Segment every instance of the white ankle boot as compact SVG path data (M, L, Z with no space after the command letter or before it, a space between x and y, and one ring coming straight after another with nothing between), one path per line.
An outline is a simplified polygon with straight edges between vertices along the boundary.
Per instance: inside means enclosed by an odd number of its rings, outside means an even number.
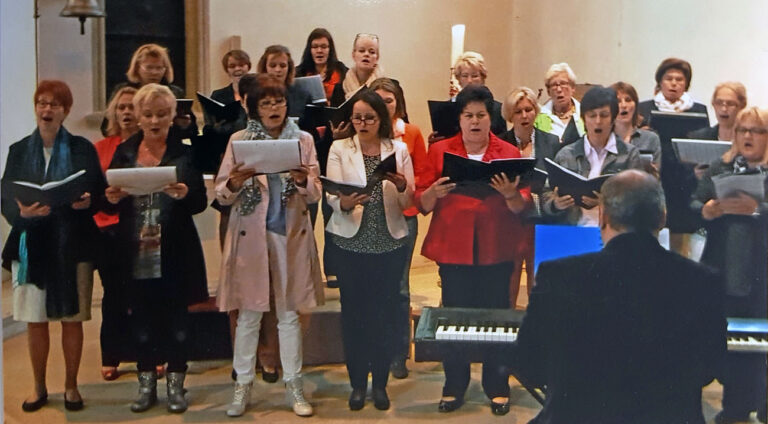
M298 377L285 381L286 395L288 405L291 406L296 415L304 417L308 417L313 415L313 409L311 405L304 397L302 377Z
M250 399L250 392L252 385L252 383L245 384L235 383L235 386L233 400L226 412L229 417L238 417L243 415Z

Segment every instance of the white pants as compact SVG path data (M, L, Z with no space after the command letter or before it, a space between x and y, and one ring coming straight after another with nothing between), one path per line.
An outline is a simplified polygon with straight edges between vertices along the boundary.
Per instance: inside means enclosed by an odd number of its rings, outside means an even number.
M237 383L246 384L253 382L255 374L256 355L263 312L241 309L238 316L234 349L233 367L237 375ZM283 369L283 380L286 381L300 376L302 365L302 334L297 311L283 311L284 302L276 302L276 311L280 357ZM270 273L270 284L286 287L287 274L286 247L286 237L267 231L267 239Z

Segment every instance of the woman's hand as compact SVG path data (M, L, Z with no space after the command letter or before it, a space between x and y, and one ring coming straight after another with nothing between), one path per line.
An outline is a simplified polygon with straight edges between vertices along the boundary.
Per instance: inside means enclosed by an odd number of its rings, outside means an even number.
M452 183L448 182L451 178L446 176L438 179L426 190L433 194L437 200L444 197L449 193L456 187L456 183Z
M720 205L724 214L747 215L751 215L758 211L758 202L750 196L740 191L738 195L720 200Z
M231 192L235 192L241 189L244 182L248 179L252 177L256 174L254 169L250 168L241 169L244 164L242 163L238 163L231 169L229 173L229 177L227 183L227 187Z
M294 181L295 185L301 187L306 187L307 183L307 177L309 173L309 168L305 165L301 165L301 168L290 170L289 172Z
M329 122L330 127L332 132L332 136L333 140L341 139L346 138L352 136L352 129L351 122L341 121L338 126L334 126L333 122Z
M439 136L437 132L436 131L431 133L428 137L427 142L428 140L428 145L430 145L439 141L446 139L447 138L443 136Z
M711 199L703 205L701 213L703 218L706 220L712 220L717 218L723 215L723 210L721 207L720 202L716 199Z
M86 192L81 195L80 199L76 201L71 204L72 209L79 210L81 210L89 208L91 204L91 196L89 192Z
M397 188L398 192L404 192L407 187L407 181L404 175L397 173L387 172L384 179L389 181L393 183Z
M584 205L585 209L591 209L598 205L599 203L599 198L600 194L595 191L591 192L593 193L594 197L588 196L583 196L582 195L581 200Z
M30 218L43 217L49 215L51 210L50 206L46 205L41 205L38 201L30 205L23 205L19 200L15 200L18 206L20 211L20 216L23 218Z
M515 199L521 197L521 195L517 188L520 181L520 177L519 175L511 182L504 172L497 174L492 177L489 185L497 191L507 200Z
M558 187L555 187L554 192L553 204L557 210L564 210L569 208L575 205L575 201L571 195L560 196L558 192Z
M354 193L347 195L339 193L340 203L340 208L344 211L348 211L353 210L356 205L367 203L370 199L370 195Z
M105 195L108 201L112 204L116 204L120 202L124 198L130 194L126 192L119 187L110 186L105 189Z
M169 184L162 189L168 195L174 199L177 200L183 199L188 193L189 189L187 185L183 183L179 182L177 183Z

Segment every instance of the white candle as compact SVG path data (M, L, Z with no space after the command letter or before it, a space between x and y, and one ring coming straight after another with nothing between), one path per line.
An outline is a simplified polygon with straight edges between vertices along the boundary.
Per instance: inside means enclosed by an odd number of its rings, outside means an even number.
M465 25L463 24L452 25L452 33L451 56L451 60L450 67L452 68L454 64L458 58L464 51L464 47Z

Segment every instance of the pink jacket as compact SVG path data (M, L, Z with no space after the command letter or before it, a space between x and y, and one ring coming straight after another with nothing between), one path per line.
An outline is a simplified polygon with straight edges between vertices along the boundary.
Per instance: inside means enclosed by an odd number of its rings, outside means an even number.
M227 148L215 181L216 196L221 205L233 205L223 247L220 276L217 297L217 305L221 311L244 309L256 311L269 311L270 284L266 232L266 220L269 197L267 175L257 175L256 182L261 191L262 199L252 214L242 217L238 212L239 192L232 193L226 186L230 170L235 164L230 142ZM287 266L289 273L286 287L273 286L276 307L292 311L313 307L324 302L320 269L316 245L307 207L307 203L316 203L321 197L321 183L319 179L319 168L312 136L302 131L300 138L302 161L310 170L306 187L301 188L289 198L286 208ZM244 131L232 135L231 140L239 139Z

